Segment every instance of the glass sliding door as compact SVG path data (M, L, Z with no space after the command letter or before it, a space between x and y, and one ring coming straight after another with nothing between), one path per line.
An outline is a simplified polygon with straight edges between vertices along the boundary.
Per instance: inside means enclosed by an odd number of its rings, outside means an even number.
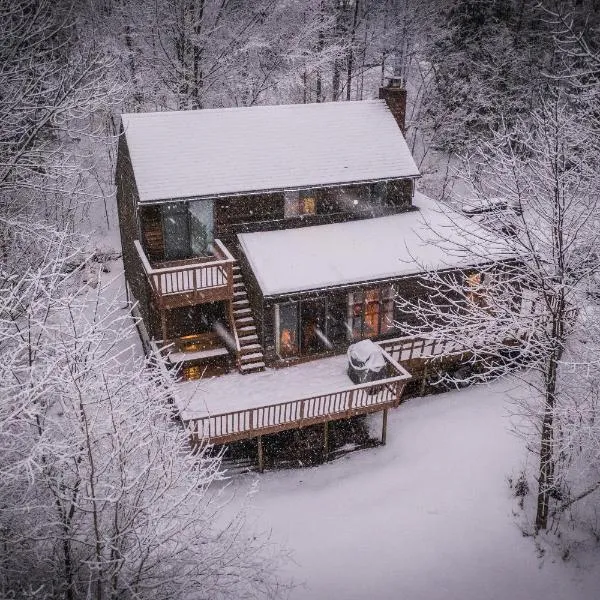
M299 314L297 302L283 304L279 304L275 306L275 323L276 351L279 357L284 358L288 358L298 356L299 352L299 333L298 320Z
M200 257L213 255L214 229L214 199L169 203L161 206L164 246L164 260L174 260L190 258L196 256Z
M302 355L314 354L324 352L331 349L332 345L326 335L325 300L309 300L301 302L301 351Z
M190 243L188 212L186 203L180 202L178 203L171 203L162 205L162 216L164 247L164 258L167 260L175 260L188 258L191 252Z
M214 200L210 199L208 200L202 200L190 201L188 205L190 229L190 241L191 251L194 256L212 256L214 239L213 235L214 227Z
M335 295L327 299L326 326L326 335L331 344L335 347L344 346L348 338L348 327L346 309L347 298L344 293L339 295Z

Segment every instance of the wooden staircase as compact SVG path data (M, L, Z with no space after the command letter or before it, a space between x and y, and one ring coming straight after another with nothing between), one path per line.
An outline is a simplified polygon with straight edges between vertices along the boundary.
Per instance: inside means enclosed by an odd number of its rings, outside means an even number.
M254 318L250 307L245 284L244 284L239 265L234 264L233 269L233 310L234 322L240 345L240 354L239 369L242 374L263 371L265 367L263 350L259 342Z

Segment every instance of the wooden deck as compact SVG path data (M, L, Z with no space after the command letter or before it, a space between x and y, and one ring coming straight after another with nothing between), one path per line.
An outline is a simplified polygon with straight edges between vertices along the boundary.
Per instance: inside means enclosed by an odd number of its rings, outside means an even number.
M406 336L383 341L379 344L397 361L404 365L411 373L414 378L418 378L426 368L432 365L440 367L447 366L452 363L458 363L468 360L473 357L475 349L479 355L484 355L486 346L484 342L470 346L464 345L452 340L436 339L414 336ZM503 335L502 343L507 347L519 344L531 334L531 328L516 331L507 339L506 335Z
M205 441L216 444L222 444L308 426L386 410L399 404L405 385L411 378L410 374L384 350L388 373L387 378L374 382L348 386L341 389L334 389L329 392L285 402L208 415L183 421L190 432L192 443L199 443ZM279 371L278 375L285 378L285 371Z
M233 296L233 266L236 261L219 239L214 241L214 257L204 258L196 258L170 262L166 264L152 266L145 253L139 241L135 239L134 244L136 248L151 288L154 301L158 309L167 309L194 304L224 300L230 300Z
M378 342L383 351L387 366L387 378L378 381L356 385L349 385L329 391L286 401L251 405L239 410L219 410L219 404L211 405L198 417L181 413L183 423L188 430L193 444L207 442L220 445L252 438L261 438L266 435L376 412L384 411L384 424L387 410L399 405L407 383L413 380L417 383L422 378L427 378L427 370L433 364L438 368L465 360L472 356L472 350L449 340L437 340L418 337L402 337ZM229 390L229 396L239 396L242 406L244 394L249 394L248 389ZM291 367L276 372L285 386L286 371L299 367ZM514 343L520 342L519 332L515 332ZM318 361L343 360L343 356ZM277 398L277 390L273 390L273 398Z

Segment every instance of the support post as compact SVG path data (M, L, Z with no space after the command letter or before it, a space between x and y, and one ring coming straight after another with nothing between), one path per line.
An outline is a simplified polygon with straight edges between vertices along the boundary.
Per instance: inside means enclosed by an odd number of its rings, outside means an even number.
M264 462L263 447L263 443L262 436L258 436L258 469L261 474L264 470Z
M323 440L324 458L324 462L328 461L329 447L329 434L328 429L329 422L325 420L324 425L324 431L323 429L324 436Z
M382 445L386 445L387 433L387 426L388 410L387 408L383 410L382 427L381 443Z
M164 343L167 339L167 326L166 321L165 310L161 308L160 310L161 318L161 323L162 337Z
M426 383L428 372L428 363L426 363L425 366L423 374L420 388L419 393L420 398L424 395L426 387Z

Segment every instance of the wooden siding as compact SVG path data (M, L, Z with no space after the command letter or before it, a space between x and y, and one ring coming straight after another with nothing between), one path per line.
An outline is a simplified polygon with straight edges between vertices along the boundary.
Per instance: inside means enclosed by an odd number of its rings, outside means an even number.
M281 221L284 217L284 193L273 193L231 197L220 199L215 203L215 221L214 225L215 231L214 236L221 238L227 245L227 240L234 238L236 233L243 229L243 224L255 224L266 222Z
M151 304L151 293L141 260L133 242L138 236L138 227L136 213L139 197L125 136L121 130L118 143L118 152L115 179L118 214L125 276L133 296L132 301L137 301L139 311L150 337L157 336L158 330L159 318Z
M274 313L276 304L288 302L330 300L343 298L345 303L350 293L376 288L380 289L390 285L394 286L399 296L407 300L415 300L426 295L427 291L423 286L419 277L406 277L393 280L377 281L368 282L341 288L332 288L300 294L293 294L272 298L261 298L263 308L262 323L263 347L265 354L265 364L277 368L319 358L344 351L353 342L347 341L337 343L329 350L316 354L301 355L297 357L282 359L276 354L275 345L275 324ZM402 323L413 325L419 324L415 315L401 311L395 303L394 308L394 321L399 323L399 327L385 333L372 337L376 340L385 340L406 333L402 328Z
M219 237L237 255L236 234L241 233L286 229L351 221L395 214L412 209L413 181L408 179L387 182L385 196L380 203L369 201L367 191L369 186L365 184L310 189L316 200L316 214L307 214L284 217L284 196L282 192L216 199L215 204L215 237ZM344 193L349 197L362 197L364 203L355 206L341 198Z
M414 186L414 181L409 179L404 180L390 181L387 185L387 191L385 203L389 208L401 209L405 210L412 205L412 201Z

